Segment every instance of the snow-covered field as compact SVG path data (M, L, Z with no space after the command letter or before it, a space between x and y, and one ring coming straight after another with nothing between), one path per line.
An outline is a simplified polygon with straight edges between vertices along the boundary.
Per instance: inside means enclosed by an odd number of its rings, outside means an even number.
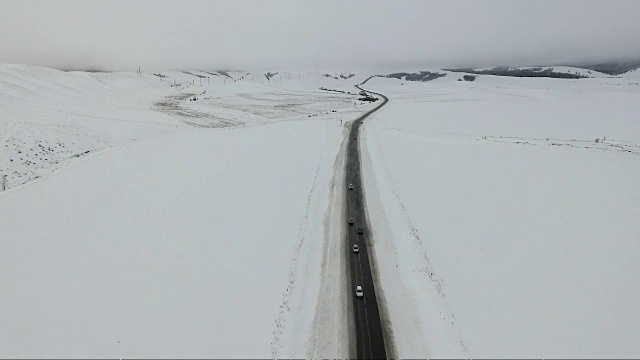
M0 69L0 122L3 145L0 170L8 174L9 190L0 193L0 288L0 357L348 357L349 343L341 230L342 180L340 148L347 129L341 122L353 119L371 107L354 101L355 96L319 91L319 86L353 88L344 81L313 74L286 74L268 80L246 74L212 75L201 88L198 76L171 72L162 77L149 75L66 73L50 69L3 65Z
M414 83L375 78L368 82L366 88L388 95L390 103L364 125L363 165L366 195L382 287L400 357L637 357L640 352L640 290L638 286L640 243L640 87L632 79L604 78L575 80L514 78L481 76L474 82L458 82L450 76L427 83Z
M170 72L151 74L66 72L22 65L0 65L0 176L6 176L8 188L0 198L0 357L350 357L343 237L343 152L348 123L373 106L356 101L354 85L369 77L367 72L346 73ZM391 102L363 126L362 149L366 192L380 283L381 304L387 309L399 357L636 357L640 352L640 290L637 286L640 224L640 87L636 73L577 80L480 76L473 82L456 81L462 74L453 73L426 84L374 77L364 87L387 95Z

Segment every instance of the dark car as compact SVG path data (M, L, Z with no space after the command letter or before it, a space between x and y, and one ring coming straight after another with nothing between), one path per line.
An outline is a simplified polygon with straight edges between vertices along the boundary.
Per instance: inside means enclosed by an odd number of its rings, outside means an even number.
M358 227L357 231L359 235L360 234L363 234L363 229L362 227Z
M355 219L351 218L349 220L349 225L353 225L354 224L354 220Z

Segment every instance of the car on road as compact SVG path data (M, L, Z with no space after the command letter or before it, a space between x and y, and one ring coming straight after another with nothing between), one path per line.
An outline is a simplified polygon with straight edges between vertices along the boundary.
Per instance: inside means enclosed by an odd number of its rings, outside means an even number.
M360 298L363 297L363 291L362 286L358 285L356 286L356 290L355 292L356 296Z
M353 185L351 184L349 184L348 188L349 190L353 190Z
M358 227L357 231L359 235L360 234L363 234L363 229L362 227Z
M358 139L356 138L358 137L354 137L354 140Z
M353 225L355 221L354 220L353 218L350 218L348 222L349 222L349 225Z
M354 253L358 253L359 251L359 246L356 244L354 244L353 247L353 251Z

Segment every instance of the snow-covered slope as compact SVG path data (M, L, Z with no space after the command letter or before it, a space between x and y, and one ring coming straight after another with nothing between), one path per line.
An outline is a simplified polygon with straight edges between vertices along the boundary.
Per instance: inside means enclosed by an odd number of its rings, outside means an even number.
M551 67L553 72L561 73L574 74L591 78L610 77L610 75L599 72L598 71L581 68L574 67L560 66Z
M640 88L622 79L533 79L481 76L474 82L459 82L444 78L430 83L409 83L377 78L367 82L367 88L390 96L389 106L365 124L363 154L364 182L381 282L400 357L635 357L639 353L640 289L633 285L640 270L636 257L639 252L640 184Z
M625 73L619 76L621 77L636 78L640 78L640 68L638 69L632 70Z
M6 175L10 188L51 172L64 166L89 152L132 141L136 139L152 137L174 132L177 125L171 118L148 111L152 99L163 97L168 92L164 86L155 86L147 81L136 79L134 74L112 74L112 83L108 84L95 78L93 74L81 73L68 73L40 67L1 65L0 73L0 174ZM119 84L127 87L127 91L120 91L111 84Z
M18 65L0 65L0 175L6 175L9 188L49 174L70 164L90 153L140 140L193 131L201 128L249 126L284 120L316 119L333 111L332 116L347 119L351 114L360 111L354 102L355 96L319 91L319 86L340 86L351 89L357 79L341 80L327 79L316 73L293 74L289 73L279 74L267 80L263 73L247 73L229 72L224 76L212 71L168 72L139 76L133 73L100 73L66 72L38 67Z

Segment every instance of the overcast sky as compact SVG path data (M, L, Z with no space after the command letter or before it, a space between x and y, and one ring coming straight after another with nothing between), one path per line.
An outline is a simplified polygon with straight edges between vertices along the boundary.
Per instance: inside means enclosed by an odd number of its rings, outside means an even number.
M640 1L410 1L406 0L386 1L310 1L195 1L145 0L136 1L0 0L0 63L22 63L69 69L131 70L140 65L146 70L177 69L353 69L378 65L480 66L497 65L541 65L615 59L640 59Z

